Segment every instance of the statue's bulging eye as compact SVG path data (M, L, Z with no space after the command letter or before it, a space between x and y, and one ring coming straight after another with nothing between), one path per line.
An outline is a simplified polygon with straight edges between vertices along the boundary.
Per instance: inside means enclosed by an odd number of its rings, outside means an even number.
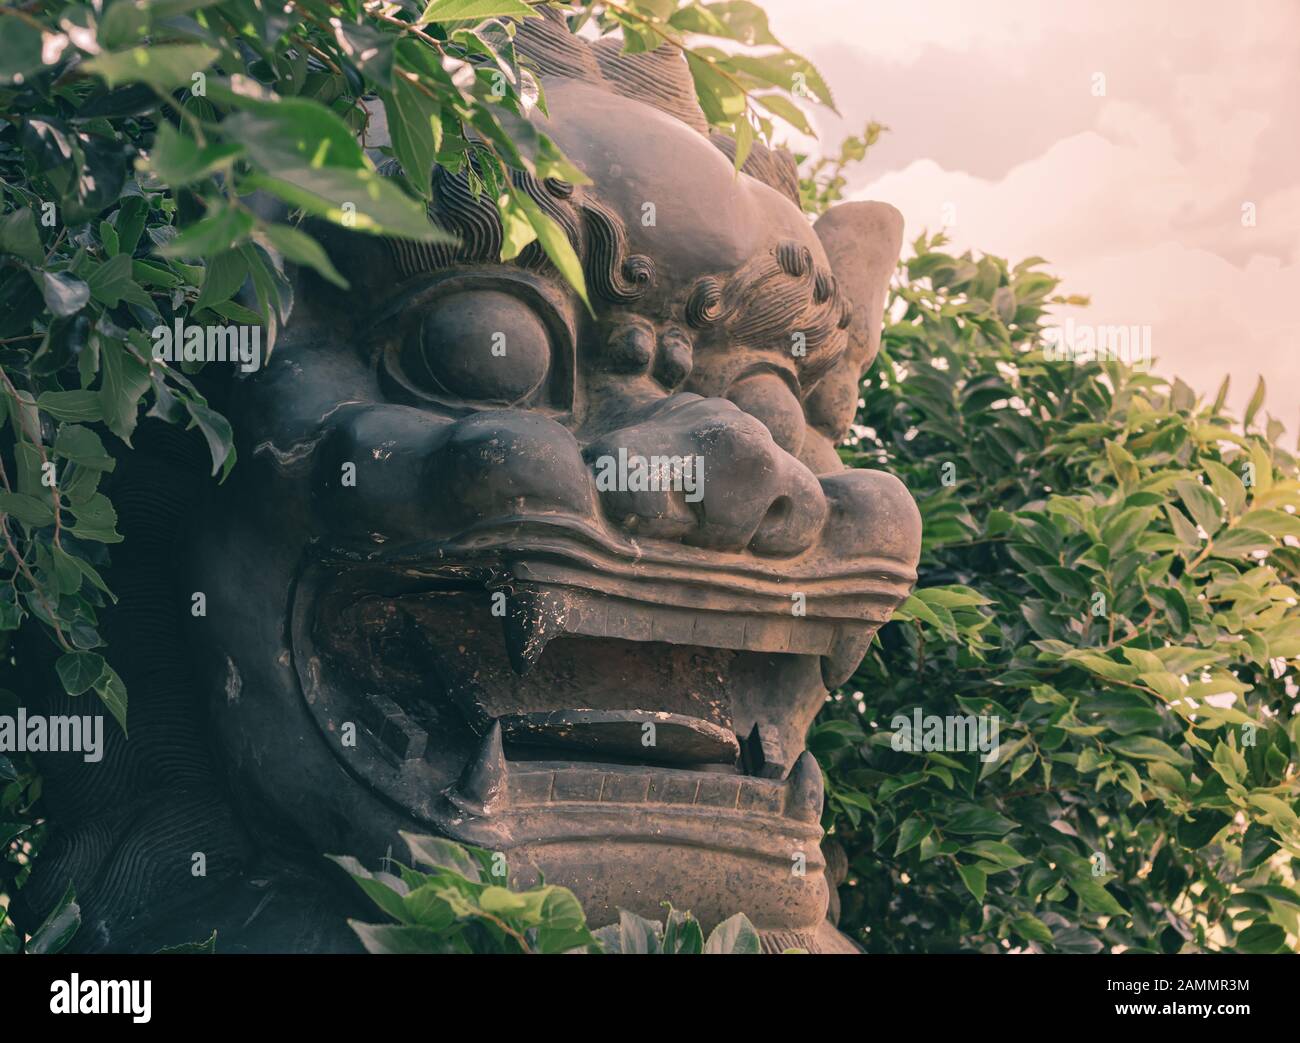
M420 322L417 335L401 349L401 368L411 382L432 394L476 402L516 404L534 392L544 383L551 366L551 342L546 326L529 305L508 293L484 289L468 289L447 294L431 304Z

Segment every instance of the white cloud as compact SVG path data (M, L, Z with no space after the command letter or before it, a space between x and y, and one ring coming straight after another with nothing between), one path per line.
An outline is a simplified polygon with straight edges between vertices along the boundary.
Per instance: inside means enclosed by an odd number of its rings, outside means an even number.
M1178 375L1211 394L1225 372L1233 375L1233 404L1244 404L1259 371L1268 377L1272 410L1294 434L1300 402L1296 309L1300 297L1300 147L1293 102L1300 94L1300 7L1285 0L1259 0L1232 7L1098 0L1083 6L1015 0L970 4L958 0L818 1L813 19L806 0L765 0L777 34L818 61L836 91L843 122L821 114L818 127L830 145L871 116L893 126L852 187L854 197L885 199L904 211L910 236L941 227L947 204L955 206L956 224L948 230L957 245L1018 259L1035 253L1049 258L1069 290L1093 296L1087 322L1150 326L1161 373ZM1094 73L1106 74L1105 97L1092 95ZM1255 226L1242 224L1243 205L1254 206Z

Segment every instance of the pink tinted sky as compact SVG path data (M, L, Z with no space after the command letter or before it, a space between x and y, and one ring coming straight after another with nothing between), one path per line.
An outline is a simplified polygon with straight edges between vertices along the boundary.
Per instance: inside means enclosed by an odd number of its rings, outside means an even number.
M814 60L835 90L842 119L822 110L815 118L826 149L873 118L892 127L851 177L849 195L890 201L906 215L909 240L955 216L947 230L958 249L975 248L1015 260L1041 254L1066 279L1064 290L1091 295L1092 305L1075 322L1149 327L1158 373L1178 376L1210 395L1226 373L1232 376L1231 402L1240 411L1261 373L1270 386L1266 407L1295 437L1300 411L1300 10L1297 0L1221 3L1208 0L1088 0L762 0L779 38ZM1255 225L1243 226L1243 204L1254 204ZM1094 94L1097 73L1105 75L1105 96Z

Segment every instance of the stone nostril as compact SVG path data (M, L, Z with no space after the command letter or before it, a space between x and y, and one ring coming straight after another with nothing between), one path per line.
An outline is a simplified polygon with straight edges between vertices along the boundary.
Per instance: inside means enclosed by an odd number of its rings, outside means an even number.
M803 467L792 461L792 466L785 470L781 480L788 492L783 492L771 501L749 544L749 548L755 553L766 556L790 556L802 553L816 543L827 518L828 503L814 477Z
M794 507L789 496L780 496L770 505L762 523L759 527L768 526L774 527L784 525Z

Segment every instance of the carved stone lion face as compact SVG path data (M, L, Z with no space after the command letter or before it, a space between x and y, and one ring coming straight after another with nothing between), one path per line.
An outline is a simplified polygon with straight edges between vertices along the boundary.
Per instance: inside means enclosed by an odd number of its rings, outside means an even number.
M532 246L513 263L499 263L501 231L488 200L475 201L461 177L438 178L434 216L462 237L457 249L340 236L331 249L356 285L347 295L307 280L269 367L238 392L233 419L247 449L208 538L206 639L225 663L214 689L219 733L241 786L304 827L321 849L382 852L402 826L506 851L517 873L534 867L579 893L594 923L614 918L617 906L655 915L666 898L710 923L742 910L767 932L811 932L825 916L828 894L819 847L823 780L803 738L826 693L856 667L874 631L913 584L920 522L910 495L891 475L844 468L831 448L851 417L899 234L894 212L871 204L845 208L813 228L787 194L743 173L706 136L656 107L590 83L560 78L547 82L551 134L593 183L520 183L567 231L585 265L594 316Z
M917 506L893 476L843 467L834 449L852 424L862 372L878 350L881 308L902 236L897 211L876 203L841 204L811 226L801 214L790 160L759 146L737 175L724 139L710 139L679 54L620 55L617 43L588 45L549 20L528 20L516 43L543 78L551 116L544 129L591 179L582 186L518 176L515 183L560 224L584 264L590 313L534 244L505 264L496 205L469 192L467 172L436 174L432 215L460 244L430 247L333 230L325 246L352 284L347 293L292 270L296 304L267 368L236 380L225 408L237 433L240 467L191 521L198 478L177 433L160 432L156 450L127 454L113 480L127 540L113 556L118 602L108 636L131 692L131 740L113 730L102 766L44 758L45 793L56 825L15 908L25 925L38 924L73 879L84 915L78 948L151 949L220 932L224 950L347 948L346 899L324 885L322 852L352 853L370 863L399 847L398 831L434 832L506 853L517 879L541 874L576 891L595 926L613 921L618 907L659 918L665 900L711 924L744 911L771 947L837 948L825 920L829 890L821 849L822 775L802 740L827 692L852 674L876 630L914 583L921 529ZM204 592L206 613L190 619L192 592Z

